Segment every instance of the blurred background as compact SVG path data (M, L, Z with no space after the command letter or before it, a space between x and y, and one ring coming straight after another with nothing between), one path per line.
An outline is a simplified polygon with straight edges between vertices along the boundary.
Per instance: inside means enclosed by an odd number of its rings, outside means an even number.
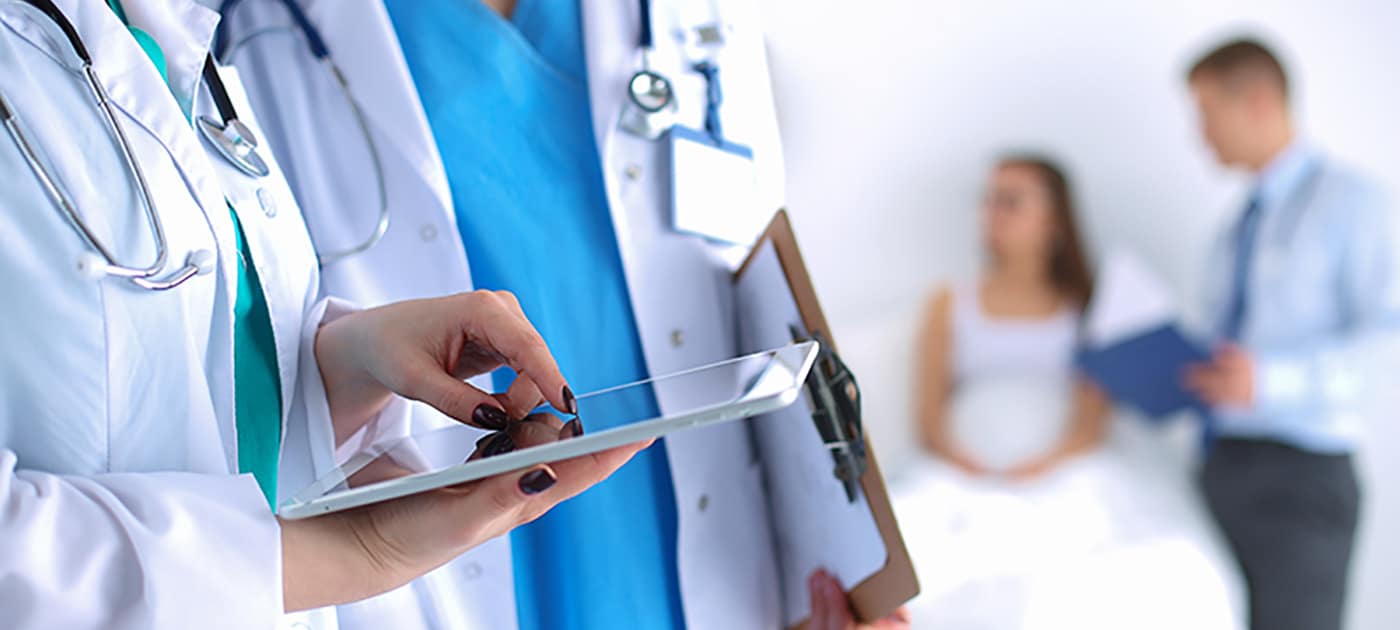
M1193 59L1222 40L1244 34L1258 36L1280 53L1294 83L1294 104L1305 136L1400 194L1400 37L1400 4L1386 0L1124 2L1113 0L1010 1L906 0L761 0L787 168L789 207L822 302L848 361L863 381L867 421L887 476L895 487L918 460L911 405L914 338L931 291L941 283L972 278L979 265L978 207L990 166L1006 150L1030 149L1050 154L1068 168L1091 256L1122 247L1137 253L1183 301L1193 297L1208 241L1243 204L1247 179L1218 168L1200 137L1184 75ZM1400 610L1393 588L1400 580L1400 540L1385 533L1400 531L1400 388L1398 384L1373 404L1361 466L1366 491L1348 623L1355 630L1392 628ZM1169 444L1179 456L1174 472L1183 489L1188 483L1192 445L1183 427L1129 430L1150 444ZM937 558L919 558L925 591L954 588L929 576L940 571ZM1220 583L1238 617L1238 579L1224 571ZM1200 566L1223 566L1217 554Z

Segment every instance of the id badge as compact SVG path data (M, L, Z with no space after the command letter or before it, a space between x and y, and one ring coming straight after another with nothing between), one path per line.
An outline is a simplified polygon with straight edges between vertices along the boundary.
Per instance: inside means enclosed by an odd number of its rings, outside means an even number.
M675 230L726 243L749 245L756 239L770 217L758 207L757 173L752 150L746 146L714 138L705 132L677 125L669 130L672 178L672 222Z

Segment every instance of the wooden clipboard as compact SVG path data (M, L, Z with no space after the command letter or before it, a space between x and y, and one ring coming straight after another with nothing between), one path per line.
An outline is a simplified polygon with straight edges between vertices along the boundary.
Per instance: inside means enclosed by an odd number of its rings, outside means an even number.
M883 567L850 589L849 595L857 620L864 622L872 622L887 616L918 594L919 587L912 563L895 519L883 478L866 430L865 434L867 467L860 479L860 485L886 549L886 561ZM779 210L754 247L749 256L734 274L736 283L743 276L765 243L771 243L793 294L801 319L810 334L822 336L834 352L835 339L825 318L799 250L786 210ZM795 627L799 629L807 627L805 621Z

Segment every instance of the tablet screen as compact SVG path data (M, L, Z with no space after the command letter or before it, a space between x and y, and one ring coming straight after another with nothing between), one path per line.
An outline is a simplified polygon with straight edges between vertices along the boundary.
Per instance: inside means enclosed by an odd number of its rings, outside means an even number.
M817 343L808 341L681 372L578 395L578 416L587 431L581 437L562 437L561 427L574 416L545 405L506 431L493 433L447 420L445 426L373 444L281 506L278 513L287 518L299 518L336 511L582 455L661 436L679 430L758 415L786 407L797 400L817 352ZM660 414L655 402L660 394L673 407ZM500 443L508 436L509 448Z

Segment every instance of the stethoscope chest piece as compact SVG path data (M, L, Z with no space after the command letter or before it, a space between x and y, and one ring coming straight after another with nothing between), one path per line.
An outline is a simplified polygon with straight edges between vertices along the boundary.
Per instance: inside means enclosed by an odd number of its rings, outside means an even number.
M199 116L196 123L202 134L227 161L246 174L253 177L264 177L270 174L270 168L257 151L258 144L252 131L243 123L235 118L222 124L206 116Z
M620 124L622 128L641 137L653 140L658 138L673 125L677 109L674 88L670 80L661 74L643 67L634 73L628 84L628 95L627 106L623 108Z
M649 113L659 112L671 105L674 101L674 90L669 80L661 74L644 68L635 73L629 83L629 97L633 104L643 111Z
M657 139L673 125L677 108L674 86L666 76L651 69L648 58L652 52L653 40L651 17L651 0L639 0L639 48L641 56L641 67L632 75L627 85L628 101L621 114L620 126L625 130L650 140Z

